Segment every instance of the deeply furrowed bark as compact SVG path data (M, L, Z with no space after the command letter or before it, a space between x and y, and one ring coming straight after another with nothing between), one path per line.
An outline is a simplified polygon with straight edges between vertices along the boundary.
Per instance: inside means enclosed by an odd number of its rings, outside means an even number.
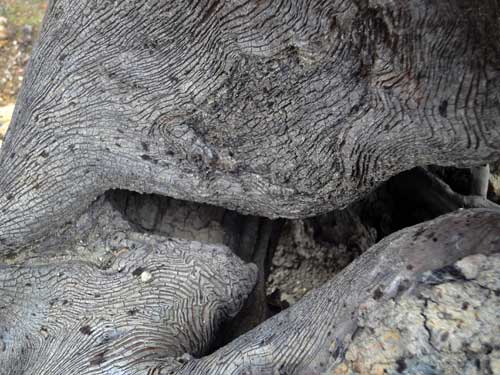
M140 229L170 237L215 244L222 244L227 246L244 261L257 265L258 269L257 284L252 292L234 323L229 322L224 328L225 334L220 338L221 342L229 341L259 324L270 316L266 299L266 288L265 284L269 271L269 262L273 255L277 240L280 234L281 222L252 216L244 216L222 208L189 202L181 201L153 195L141 195L123 191L107 195L133 224L138 225Z
M347 205L392 175L421 164L478 165L500 157L500 17L498 0L475 2L468 0L389 2L383 0L254 2L205 0L194 3L162 0L86 1L54 0L50 4L39 43L33 54L12 125L0 154L0 250L13 249L0 267L0 374L162 374L171 371L181 374L308 374L337 370L355 336L364 302L378 300L381 305L425 287L426 276L442 277L442 268L469 254L499 252L500 213L493 210L463 211L399 233L379 243L333 280L294 306L210 355L196 360L226 339L215 333L246 304L237 322L232 322L233 336L249 329L267 317L264 288L265 266L272 244L273 223L265 219L219 216L224 209L214 209L215 222L201 209L199 219L217 223L215 227L186 228L181 218L190 218L191 202L178 207L179 216L164 215L156 204L121 205L132 220L113 228L116 212L104 215L104 225L97 231L92 209L76 220L100 194L116 188L166 195L270 217L305 217ZM478 197L465 200L438 183L434 197L448 208L477 205ZM259 271L238 259L219 244L225 243L244 260L258 263ZM475 189L484 197L484 184ZM162 235L138 233L145 229ZM166 239L170 235L188 240ZM87 235L82 245L80 231Z
M212 354L198 359L209 348L219 324L237 311L255 281L255 268L246 266L226 249L211 245L155 237L123 230L122 223L113 231L101 223L103 234L89 239L87 252L96 253L100 247L107 247L112 257L98 268L91 262L82 262L78 251L72 250L72 256L38 257L0 268L0 360L3 365L0 374L132 374L337 374L338 365L346 366L345 353L354 347L362 354L362 344L354 336L366 307L378 304L374 314L388 304L410 298L426 286L464 277L462 271L447 266L471 254L492 254L500 251L500 210L477 209L460 211L398 232L371 248L331 281L309 294L298 303Z
M260 1L254 2L205 0L194 3L162 0L86 1L53 0L50 4L38 44L29 66L11 127L0 153L0 244L15 248L46 235L49 230L79 216L97 196L112 188L149 192L222 206L269 217L305 217L340 207L358 198L387 178L419 164L477 165L499 158L500 24L498 0L472 1L466 0L391 2L381 0L333 1Z
M257 267L243 262L224 246L136 232L104 199L100 199L67 235L75 242L60 243L53 251L45 244L10 259L3 259L0 268L0 375L85 374L143 374L159 365L176 366L188 355L201 356L211 349L222 324L238 313L253 289L258 277ZM210 210L192 205L180 210L173 207L171 211L179 217L188 211L193 219L198 212L210 216ZM188 225L177 222L177 234L193 234L193 220ZM204 232L212 238L216 238L217 228L209 228Z

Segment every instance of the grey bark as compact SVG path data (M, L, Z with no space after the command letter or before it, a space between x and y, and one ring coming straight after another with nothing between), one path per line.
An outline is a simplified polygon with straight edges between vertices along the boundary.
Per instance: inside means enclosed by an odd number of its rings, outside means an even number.
M253 328L270 316L266 301L266 281L269 271L270 260L273 256L275 246L280 234L281 221L251 216L244 216L222 208L192 202L180 201L161 196L133 194L125 191L109 193L109 198L131 223L135 224L139 229L164 236L227 246L235 254L245 262L254 263L258 268L258 274L255 288L250 295L234 323L229 322L224 328L226 335L220 338L221 342L226 342Z
M453 263L472 254L491 255L500 251L500 210L477 209L460 211L395 233L371 248L329 282L311 293L291 308L272 318L213 354L199 360L195 359L173 371L178 374L342 374L343 362L352 342L358 346L363 345L355 337L367 305L376 303L381 310L402 298L416 295L427 284L437 284L449 281L467 279L465 271L452 267ZM492 278L487 286L490 290L493 307L500 303L498 295L498 279ZM466 346L452 354L437 350L429 354L439 358L448 355L462 356ZM494 317L486 317L480 334L490 333ZM376 328L382 328L386 322L380 321ZM416 347L425 353L426 346ZM392 365L389 360L387 367Z
M466 0L391 2L380 0L340 1L227 1L205 0L194 3L160 0L95 1L52 0L21 91L13 120L0 153L0 240L4 247L19 247L48 235L49 229L76 219L96 197L112 187L160 194L192 201L204 202L268 217L305 217L347 205L393 175L418 165L479 165L499 158L500 21L498 0L472 1Z
M363 342L356 339L356 334L370 318L364 313L370 305L375 316L395 303L410 301L428 286L456 280L462 282L475 278L474 266L462 261L462 268L446 267L471 254L491 255L500 251L500 211L483 209L465 210L398 232L371 248L327 284L309 294L298 303L212 354L199 358L210 348L222 321L235 314L256 280L256 266L245 265L226 248L134 232L105 206L103 210L79 221L81 225L93 224L92 233L82 245L51 255L44 249L41 254L21 255L0 268L0 349L1 374L133 374L335 374L340 365L348 366L354 354L361 351ZM498 277L478 284L491 289L492 304L498 304ZM81 261L99 252L106 254L93 261ZM491 322L486 321L481 330L491 329ZM442 357L438 350L427 354ZM451 332L450 340L457 339Z
M201 356L211 349L218 331L223 323L237 314L252 291L259 273L255 264L246 264L225 246L138 232L101 198L67 233L74 243L59 244L52 250L48 244L27 250L13 257L0 259L0 375L111 374L144 374L161 363L179 364L187 355ZM185 226L185 233L189 232L189 226Z
M490 178L490 170L489 163L485 165L480 166L470 169L473 177L473 182L471 188L472 194L480 196L484 198L487 198L489 180Z
M466 0L391 2L382 0L328 1L232 1L203 0L193 3L163 0L85 1L53 0L49 6L39 41L33 53L10 128L0 154L0 374L161 374L171 371L181 374L318 373L337 370L355 339L363 303L377 299L381 309L393 299L400 302L444 274L443 268L470 254L499 252L500 210L486 209L459 212L397 233L373 247L330 282L306 296L302 301L206 357L220 338L220 328L243 307L245 301L262 301L263 284L274 224L254 216L233 224L220 209L206 210L188 202L164 214L160 204L127 202L120 207L133 222L127 222L99 196L114 188L186 199L268 217L306 217L348 205L394 174L425 164L475 166L500 158L500 7L497 0L473 1ZM438 200L472 206L486 202L483 198L464 200L433 178ZM269 314L258 302L242 319L250 317L242 332ZM236 257L224 244L246 260L258 263L259 270Z

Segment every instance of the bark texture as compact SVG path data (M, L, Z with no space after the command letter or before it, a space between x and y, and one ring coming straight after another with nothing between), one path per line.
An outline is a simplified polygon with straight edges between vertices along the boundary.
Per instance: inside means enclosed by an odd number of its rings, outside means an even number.
M259 324L271 315L266 302L266 281L269 271L269 267L280 232L281 222L253 216L244 216L237 213L223 208L192 202L180 201L166 197L136 194L125 191L120 191L107 194L108 198L128 220L141 230L155 233L164 236L227 246L244 261L254 263L258 268L257 284L245 304L234 324L230 323L224 327L225 335L221 338L221 342L229 341Z
M243 262L226 247L137 232L102 198L67 234L76 242L51 251L47 244L10 259L3 259L0 268L0 375L113 374L145 374L162 364L167 367L178 365L191 356L201 356L211 349L221 325L238 313L253 289L258 277L257 266ZM87 231L86 236L76 234L82 229Z
M469 344L483 365L494 366L495 354L485 345L497 327L494 316L499 303L498 255L491 255L500 252L500 210L475 209L462 211L395 233L367 251L331 281L304 297L301 301L210 355L201 358L213 341L219 324L237 311L256 280L255 267L246 265L224 248L179 240L168 240L150 235L122 231L125 223L113 218L116 230L112 232L105 222L94 223L97 231L102 227L104 236L99 235L84 243L85 250L74 249L65 254L26 257L26 251L0 269L0 346L1 374L32 374L55 375L71 373L113 375L124 374L321 374L366 373L353 363L367 355L365 346L382 333L395 328L390 320L380 320L377 326L373 319L390 311L396 303L422 318L407 327L409 332L419 334L426 330L425 340L413 341L409 335L399 348L404 358L391 358L386 364L389 370L403 361L409 368L413 365L410 354L427 353L428 364L452 363L457 366L469 364L469 356L465 360L462 344ZM453 311L462 296L475 295L465 310L470 310L460 331L452 317L444 322L438 311ZM79 261L82 252L98 253L98 248L109 257L104 263ZM378 364L377 359L384 352L374 352L363 364ZM476 252L482 256L466 259L453 266L455 262ZM443 341L460 345L460 351L446 345ZM366 338L365 327L372 327L375 331ZM104 221L112 217L104 206ZM447 340L441 340L445 329L448 334Z
M395 233L368 250L332 280L320 288L310 293L294 306L272 318L213 354L198 360L192 360L174 372L179 374L326 374L345 369L345 364L340 367L353 340L356 346L363 344L354 338L359 327L363 325L363 314L367 303L378 303L377 308L386 309L385 305L414 295L427 284L442 283L446 267L471 254L492 254L500 252L500 210L465 210ZM490 306L498 306L498 280L493 278L486 286L491 289ZM480 333L498 328L487 315ZM463 356L461 352L447 353L436 350L431 354L436 356L451 355ZM453 272L453 267L448 267L448 271Z
M4 247L17 247L46 235L49 227L59 226L81 214L95 198L108 189L117 188L154 193L231 208L243 212L272 217L305 217L345 206L391 176L417 165L478 165L499 158L500 22L498 0L464 0L392 2L383 0L281 1L202 0L195 3L163 0L83 1L52 0L26 75L12 123L0 153L0 240Z

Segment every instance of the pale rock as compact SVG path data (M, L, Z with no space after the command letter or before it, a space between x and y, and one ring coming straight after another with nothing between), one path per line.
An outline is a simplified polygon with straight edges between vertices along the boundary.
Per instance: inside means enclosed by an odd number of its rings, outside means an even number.
M500 375L500 350L496 350L491 354L490 359L490 368L493 375Z
M456 263L457 268L459 269L468 280L476 279L478 275L479 271L480 263L484 262L485 256L481 254L470 256L463 259Z
M6 40L9 38L9 34L7 26L7 19L4 17L0 17L0 41L5 40Z
M151 273L147 271L145 271L141 273L141 281L144 283L149 283L152 279L153 277Z

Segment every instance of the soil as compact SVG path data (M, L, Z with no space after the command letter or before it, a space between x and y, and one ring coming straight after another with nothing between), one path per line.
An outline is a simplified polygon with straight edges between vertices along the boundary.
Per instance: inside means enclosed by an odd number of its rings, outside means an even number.
M23 27L21 35L18 36L14 31L6 18L0 16L0 106L5 106L14 103L24 76L24 71L28 61L33 44L34 36L34 28L30 24Z
M42 18L47 6L47 1L35 0L2 0L0 3L0 146L4 138L14 110L15 101L24 77L24 72L29 59L32 48L38 34Z

